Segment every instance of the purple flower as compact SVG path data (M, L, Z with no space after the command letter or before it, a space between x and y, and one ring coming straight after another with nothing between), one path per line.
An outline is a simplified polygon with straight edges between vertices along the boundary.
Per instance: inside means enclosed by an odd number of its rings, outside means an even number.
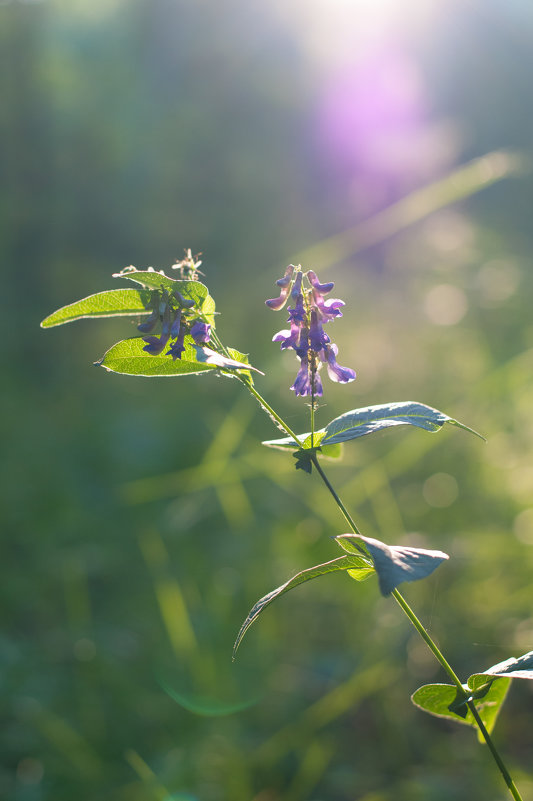
M353 381L356 377L355 371L350 368L339 366L336 361L336 356L338 352L338 347L334 344L330 345L328 344L324 350L325 360L329 377L333 382L347 383Z
M179 334L181 323L181 310L175 310L170 330L170 336L172 339L176 338Z
M171 313L168 304L164 306L162 329L161 335L159 338L155 336L144 337L143 340L148 344L142 349L151 355L157 355L161 353L165 347L170 337L171 323L170 315Z
M290 389L294 391L296 396L305 396L311 394L311 386L309 374L308 361L307 356L301 359L301 366L293 384Z
M303 323L305 321L306 315L304 303L304 296L300 293L296 298L296 300L294 308L288 307L289 316L287 321L291 321Z
M156 336L150 336L148 337L144 337L142 340L149 344L143 347L143 351L145 351L151 355L159 355L167 344L168 338L165 340Z
M185 299L181 293L177 289L173 289L173 294L176 299L179 303L181 307L188 309L194 307L195 303L194 299Z
M329 377L335 382L346 383L355 379L356 375L352 369L337 365L336 358L338 350L324 330L324 325L342 314L343 301L335 298L326 301L325 297L334 287L333 282L321 283L314 271L302 272L301 267L295 268L291 266L285 273L285 277L277 282L282 288L281 298L265 301L271 308L280 309L286 302L289 292L293 305L288 308L288 320L291 330L283 329L273 336L273 341L280 342L282 350L292 348L300 360L301 366L291 388L298 397L308 395L321 396L323 391L318 371L322 363L326 364Z
M324 349L330 341L329 336L324 331L321 322L319 322L317 310L313 309L311 312L311 321L309 331L309 341L311 349L318 353Z
M266 305L273 310L278 310L282 309L286 302L288 297L293 273L295 269L293 265L289 265L286 269L284 277L276 281L276 284L281 288L280 296L277 298L265 301Z
M302 285L303 273L298 269L291 292L291 296L296 302L302 294Z
M159 319L159 313L157 309L153 309L151 313L148 318L137 326L138 330L143 333L149 333L152 331Z
M275 334L272 341L281 342L281 350L292 347L296 349L299 343L301 330L299 325L294 322L291 322L291 330L284 329Z
M294 391L296 396L308 396L313 394L312 389L312 375L307 354L301 357L301 366L293 384L290 389ZM314 397L321 397L323 393L322 384L317 370L314 374Z
M178 336L175 342L171 345L170 349L166 353L166 355L171 355L174 361L177 359L181 359L183 352L185 348L184 343L184 339L186 332L186 327L182 325L180 328Z
M191 337L192 337L197 345L202 345L208 343L210 339L210 333L211 325L203 322L199 320L197 320L192 327L190 333Z
M341 299L331 299L324 301L321 295L313 290L313 294L316 305L320 313L321 318L323 322L327 322L343 315L340 308L346 304Z
M316 292L322 295L329 293L334 287L334 283L330 282L323 284L321 284L315 272L311 270L307 271L307 276L311 285Z

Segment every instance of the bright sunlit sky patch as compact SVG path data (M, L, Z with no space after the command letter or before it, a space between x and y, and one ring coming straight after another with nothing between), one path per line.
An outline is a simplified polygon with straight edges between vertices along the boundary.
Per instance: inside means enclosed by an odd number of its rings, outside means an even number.
M314 120L314 137L319 154L330 174L353 184L354 209L363 217L388 204L453 165L458 153L458 133L452 121L433 117L430 93L420 55L426 41L438 29L439 19L455 5L454 0L403 0L309 0L305 3L293 0L281 11L287 23L297 26L297 35L316 68L316 116Z

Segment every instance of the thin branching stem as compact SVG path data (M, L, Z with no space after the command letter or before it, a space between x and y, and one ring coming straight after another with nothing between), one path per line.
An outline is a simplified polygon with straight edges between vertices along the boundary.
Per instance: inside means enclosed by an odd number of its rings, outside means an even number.
M455 685L460 691L464 692L464 688L460 680L413 610L397 589L391 592L396 601ZM520 794L511 776L493 742L477 710L473 701L468 701L467 704L482 735L489 748L494 759L511 794L516 801L522 801ZM320 476L355 534L360 534L351 516L319 464L316 454L313 454L313 462Z
M415 613L399 591L395 589L392 593L393 597L457 688L463 693L465 689L457 675L444 656ZM515 801L522 801L521 796L511 776L489 734L476 708L474 701L470 700L467 704L481 733L508 788ZM362 536L354 520L328 478L319 462L316 452L311 450L311 461L334 500L353 533L358 536ZM244 385L256 398L267 413L295 442L300 448L301 444L297 436L279 415L272 408L245 377L238 376ZM312 396L312 406L311 427L314 432L314 396ZM363 546L357 546L364 556L369 556Z

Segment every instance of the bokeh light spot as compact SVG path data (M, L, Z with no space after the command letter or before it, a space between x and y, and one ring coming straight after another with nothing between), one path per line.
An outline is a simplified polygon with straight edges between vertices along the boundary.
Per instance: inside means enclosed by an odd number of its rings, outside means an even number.
M494 307L499 305L511 297L517 290L520 280L520 273L516 265L512 261L500 259L487 262L480 270L477 277L478 299L479 305L489 308Z
M513 529L515 535L518 540L527 545L533 545L533 508L527 508L516 516L514 520Z
M87 662L92 660L96 654L96 647L93 641L87 638L81 638L75 642L73 648L74 655L76 659L82 662Z
M424 300L423 306L425 314L431 322L437 325L446 326L454 325L462 320L468 309L468 302L465 293L457 287L449 284L440 284L429 290Z
M44 774L44 770L42 762L32 757L27 757L20 760L17 766L16 773L17 778L22 784L29 785L36 785L40 783Z
M453 476L447 473L440 472L433 475L428 478L423 485L422 494L428 505L438 508L444 508L450 506L457 498L459 493L457 481Z

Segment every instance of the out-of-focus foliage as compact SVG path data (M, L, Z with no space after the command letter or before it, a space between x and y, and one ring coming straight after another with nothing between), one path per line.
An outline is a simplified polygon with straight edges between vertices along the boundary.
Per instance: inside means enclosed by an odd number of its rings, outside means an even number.
M300 259L334 282L350 310L338 324L335 340L359 378L348 386L329 386L317 427L353 407L411 399L440 409L486 435L487 444L449 426L437 437L405 427L352 443L328 469L364 535L407 546L441 549L452 557L433 577L409 587L406 594L462 678L532 649L531 580L533 573L533 364L530 147L533 10L527 2L262 1L122 0L14 2L0 2L0 247L3 269L2 494L3 513L1 675L2 712L0 796L18 801L89 799L204 801L415 801L504 797L499 776L470 730L421 714L408 700L415 688L444 678L391 599L381 598L374 579L360 584L339 573L299 587L266 611L231 664L231 648L241 622L254 600L307 567L333 559L345 524L316 478L295 470L291 456L258 444L279 434L237 383L203 375L179 381L112 375L91 366L110 344L135 333L134 323L122 318L40 331L38 322L54 309L109 285L109 275L129 264L167 268L189 247L203 253L204 279L217 303L217 329L267 375L256 384L298 432L308 430L307 408L288 393L296 363L270 342L273 315L263 304L281 268ZM531 682L514 682L494 733L525 797L532 796ZM494 151L476 171L420 192L470 160Z

